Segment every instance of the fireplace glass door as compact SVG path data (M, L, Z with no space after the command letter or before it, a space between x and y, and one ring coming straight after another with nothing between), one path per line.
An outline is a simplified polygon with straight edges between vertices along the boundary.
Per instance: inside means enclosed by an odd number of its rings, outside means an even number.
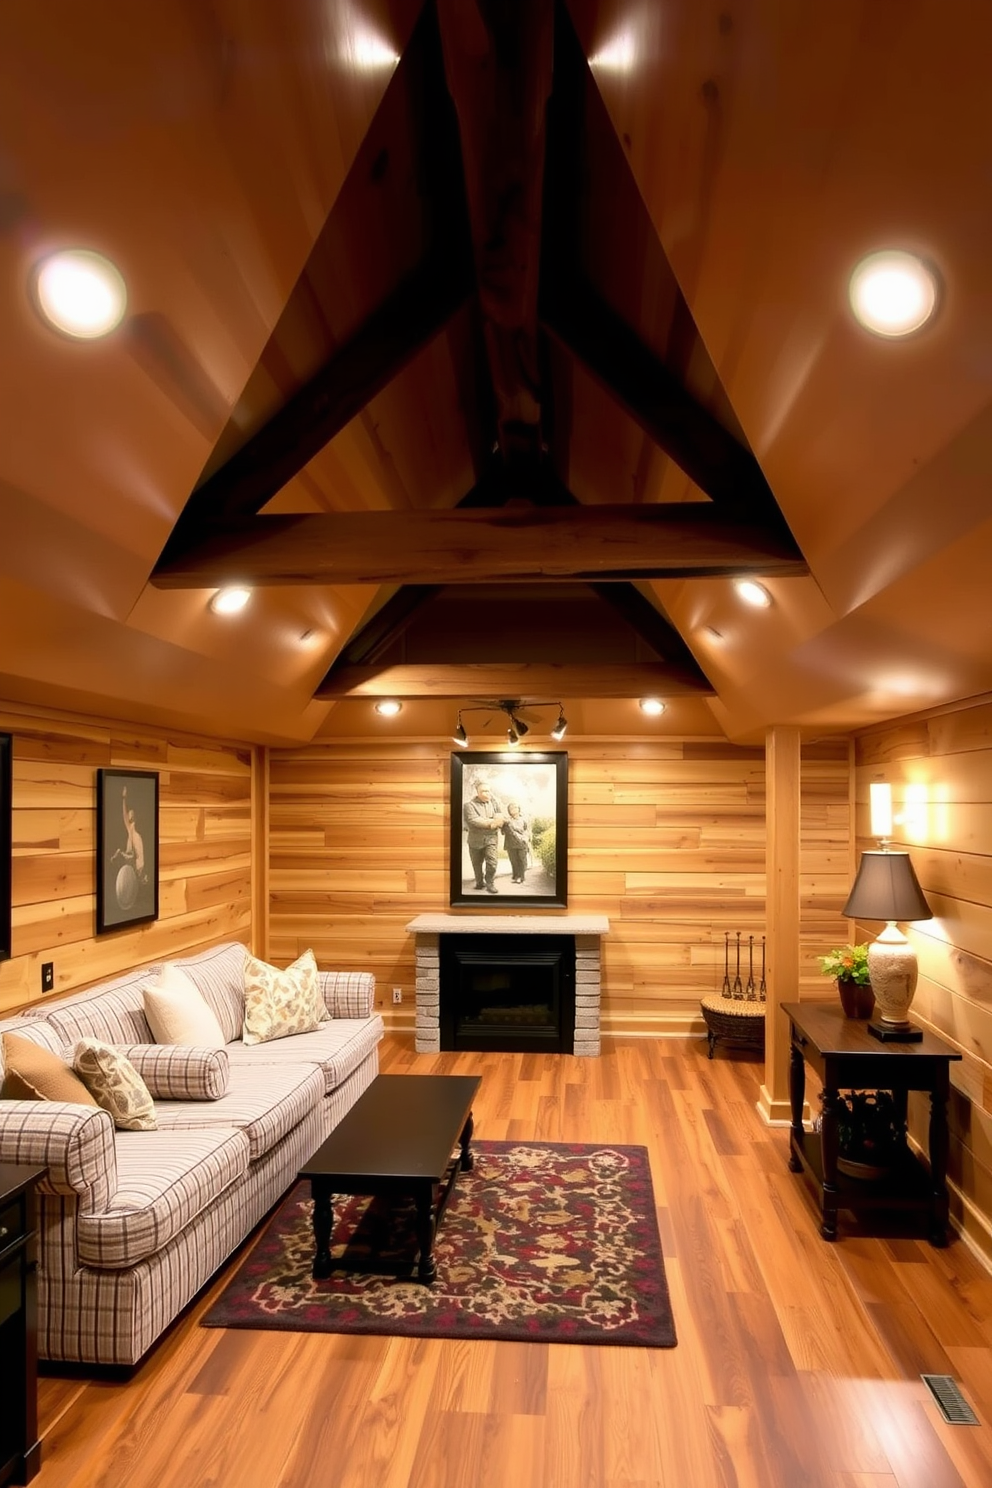
M574 1040L575 992L574 937L568 936L478 934L442 936L440 959L440 1048L451 1050L480 1050L572 1052Z

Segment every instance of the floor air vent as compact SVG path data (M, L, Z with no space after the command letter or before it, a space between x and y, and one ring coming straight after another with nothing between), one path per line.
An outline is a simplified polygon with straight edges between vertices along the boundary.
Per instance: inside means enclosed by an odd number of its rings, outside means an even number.
M952 1376L924 1374L920 1376L933 1396L946 1422L953 1424L979 1424L978 1417L965 1400Z

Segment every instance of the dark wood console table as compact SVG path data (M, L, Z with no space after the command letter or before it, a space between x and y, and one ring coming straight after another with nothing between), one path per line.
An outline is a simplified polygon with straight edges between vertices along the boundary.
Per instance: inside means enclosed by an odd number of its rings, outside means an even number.
M948 1210L946 1175L948 1143L947 1114L950 1063L963 1057L940 1039L925 1033L920 1043L881 1043L868 1033L865 1021L847 1018L838 1005L812 1002L783 1004L791 1025L790 1097L792 1118L789 1167L809 1180L822 1212L821 1235L828 1240L836 1239L838 1210L845 1209L855 1214L907 1212L924 1216L928 1221L930 1241L936 1246L946 1245ZM905 1145L902 1156L886 1178L873 1182L845 1176L837 1170L839 1090L891 1089L905 1131L908 1091L928 1091L930 1096L929 1169ZM806 1063L816 1070L823 1083L820 1135L807 1133L802 1126Z
M37 1427L37 1386L36 1235L34 1188L46 1169L24 1165L0 1164L0 1484L29 1482L40 1468L41 1450Z

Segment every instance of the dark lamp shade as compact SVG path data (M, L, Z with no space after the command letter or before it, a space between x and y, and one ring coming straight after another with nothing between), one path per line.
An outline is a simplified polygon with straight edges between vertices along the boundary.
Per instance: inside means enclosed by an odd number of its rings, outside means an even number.
M859 919L908 922L932 918L932 912L923 894L908 854L901 852L868 851L862 854L854 885L842 912L845 917Z

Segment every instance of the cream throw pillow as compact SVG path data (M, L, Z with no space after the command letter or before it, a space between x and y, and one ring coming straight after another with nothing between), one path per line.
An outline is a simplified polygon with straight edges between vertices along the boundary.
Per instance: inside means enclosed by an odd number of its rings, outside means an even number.
M76 1043L72 1066L98 1104L110 1113L116 1127L125 1130L153 1130L157 1126L151 1093L130 1061L111 1046L90 1037Z
M243 1039L246 1045L263 1043L291 1035L315 1030L323 1020L325 1008L320 989L315 958L312 950L308 949L284 971L257 959L245 951L245 1005Z
M20 1099L65 1101L94 1107L98 1104L84 1084L65 1061L49 1050L36 1044L30 1039L11 1033L3 1033L2 1040L5 1069L2 1093L4 1099Z
M166 962L161 968L156 978L142 984L144 1011L156 1043L164 1045L183 1045L216 1049L224 1046L226 1041L218 1020L200 991L182 969Z

